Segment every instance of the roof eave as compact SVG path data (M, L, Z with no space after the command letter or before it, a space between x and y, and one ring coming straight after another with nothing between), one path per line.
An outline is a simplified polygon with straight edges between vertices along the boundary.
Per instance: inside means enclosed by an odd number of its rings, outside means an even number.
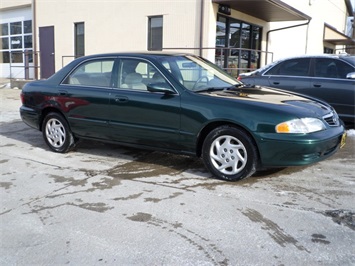
M239 1L231 0L212 0L213 3L221 4L226 5L233 9L249 15L263 20L269 22L289 21L302 20L310 20L311 17L287 4L279 0L237 0ZM261 8L256 8L257 5Z

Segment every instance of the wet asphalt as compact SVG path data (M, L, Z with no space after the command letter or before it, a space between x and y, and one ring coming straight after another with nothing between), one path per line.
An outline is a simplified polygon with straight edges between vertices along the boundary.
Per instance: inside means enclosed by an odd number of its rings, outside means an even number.
M53 153L45 146L41 133L24 125L19 116L19 90L0 89L0 226L0 261L1 265L191 265L355 265L355 259L355 136L350 136L345 147L329 159L307 167L291 167L277 170L260 172L241 182L226 182L214 179L206 170L199 159L157 152L126 148L116 145L87 141L83 141L71 152L64 154Z

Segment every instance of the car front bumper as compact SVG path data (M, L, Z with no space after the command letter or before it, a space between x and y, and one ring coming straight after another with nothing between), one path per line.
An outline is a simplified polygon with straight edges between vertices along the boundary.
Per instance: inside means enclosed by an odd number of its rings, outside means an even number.
M275 167L298 166L315 163L329 157L338 151L345 139L346 134L342 126L310 134L279 134L275 133L271 134L259 134L257 139L260 155L261 163L263 167Z

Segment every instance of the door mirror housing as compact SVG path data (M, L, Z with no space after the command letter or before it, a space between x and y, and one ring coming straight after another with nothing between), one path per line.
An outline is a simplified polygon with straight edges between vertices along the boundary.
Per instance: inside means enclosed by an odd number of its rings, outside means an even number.
M167 94L175 94L175 92L169 84L165 82L161 82L157 83L152 83L147 85L147 87L148 91L153 92L159 92Z
M355 79L355 72L350 72L352 73L348 73L346 76L346 79Z

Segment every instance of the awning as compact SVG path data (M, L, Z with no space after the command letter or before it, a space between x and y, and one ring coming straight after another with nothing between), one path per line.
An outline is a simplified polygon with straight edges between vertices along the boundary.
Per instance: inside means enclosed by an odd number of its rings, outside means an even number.
M338 31L334 28L331 26L327 24L325 24L324 27L324 41L335 45L355 45L355 40Z
M254 17L261 19L268 22L288 21L303 20L310 20L311 17L292 7L279 0L212 0L213 3L216 3L229 6L231 8Z

